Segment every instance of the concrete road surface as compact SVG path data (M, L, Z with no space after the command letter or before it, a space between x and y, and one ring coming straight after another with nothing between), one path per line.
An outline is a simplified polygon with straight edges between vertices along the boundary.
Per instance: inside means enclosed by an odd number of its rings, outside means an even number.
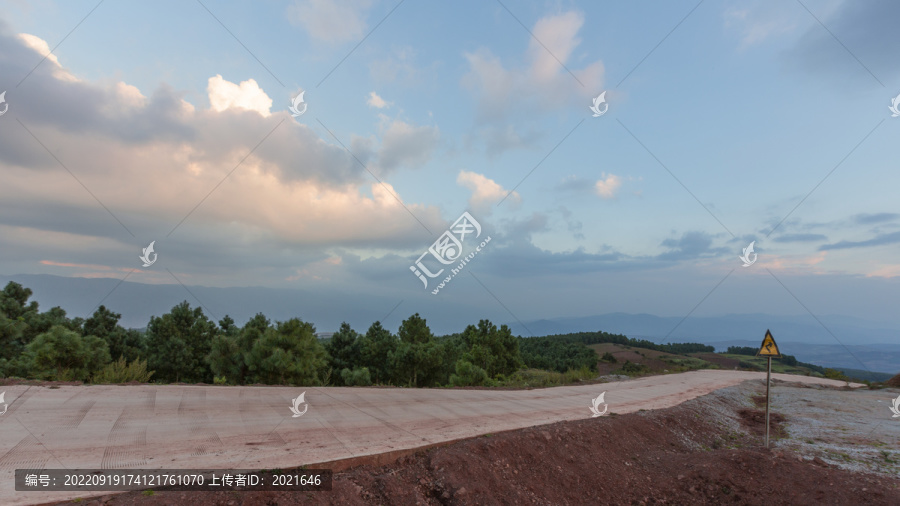
M643 409L667 408L715 390L749 380L764 382L764 373L717 370L705 370L610 383L531 390L486 390L374 388L175 386L66 386L55 388L32 386L1 386L8 408L0 418L0 505L31 504L103 494L62 492L15 492L13 470L49 468L75 469L194 468L264 469L287 468L420 447L490 433L562 421L591 418L591 400L603 392L610 411L622 414ZM773 374L774 379L841 386L843 382L800 376ZM305 414L293 418L292 399L305 391Z

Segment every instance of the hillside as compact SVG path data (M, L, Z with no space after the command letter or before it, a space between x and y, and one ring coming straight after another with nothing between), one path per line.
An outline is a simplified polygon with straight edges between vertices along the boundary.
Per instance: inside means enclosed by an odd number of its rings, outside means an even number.
M766 371L766 359L735 354L719 353L708 353L676 354L639 347L609 343L589 345L601 358L597 365L599 375L622 374L631 376L673 373L699 369L731 369L761 371ZM787 365L776 359L772 364L772 372L819 377L823 377L822 373L808 367ZM607 352L614 357L616 362L603 361L602 358Z
M673 372L681 372L698 369L716 369L721 367L710 361L701 359L690 356L671 353L634 346L611 343L601 343L587 346L596 352L600 358L598 365L598 373L602 375L615 374L636 375L659 374ZM602 358L607 354L611 355L617 361L611 362ZM637 368L625 365L625 364L634 364Z

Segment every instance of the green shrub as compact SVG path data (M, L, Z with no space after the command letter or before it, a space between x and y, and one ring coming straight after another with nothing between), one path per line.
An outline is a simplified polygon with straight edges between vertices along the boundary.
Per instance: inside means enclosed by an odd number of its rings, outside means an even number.
M134 381L144 383L148 382L155 371L147 371L147 360L137 360L127 363L123 355L116 361L108 364L94 375L93 379L93 383L100 384L111 384L131 382Z
M761 369L754 364L746 361L740 360L739 363L739 367L742 369L748 369L756 371Z
M345 386L370 386L372 383L370 372L367 367L362 367L353 369L345 368L341 371L341 378Z
M618 370L619 373L624 374L630 376L639 375L650 371L649 367L643 364L633 363L627 360L624 365Z
M601 358L601 362L602 361L610 363L617 363L617 359L610 353L609 352L605 352Z
M516 372L501 381L497 381L495 386L529 388L539 388L556 386L569 384L582 381L594 379L596 377L596 373L586 366L579 369L571 369L563 373L556 372L537 369L523 369Z
M85 380L111 362L107 343L96 336L82 336L77 332L68 329L62 325L54 325L46 332L39 334L25 348L25 352L20 360L27 364L32 375L38 379L62 381Z
M849 378L841 371L829 368L826 368L824 372L824 376L829 379L845 381L849 381Z
M491 382L486 371L482 368L477 366L466 360L460 360L456 362L455 373L450 376L450 384L453 386L489 386Z
M214 376L214 384L217 385L226 385L227 383L227 378L224 376Z

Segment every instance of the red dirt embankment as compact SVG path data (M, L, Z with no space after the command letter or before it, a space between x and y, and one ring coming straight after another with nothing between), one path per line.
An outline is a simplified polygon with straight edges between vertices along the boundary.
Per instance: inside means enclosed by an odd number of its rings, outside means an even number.
M594 504L837 504L900 505L900 480L867 474L856 474L829 466L819 459L807 460L787 450L763 450L760 435L763 421L761 410L729 405L713 393L669 409L559 423L479 437L415 453L385 466L366 465L336 473L332 492L159 492L149 497L136 492L81 502L87 505L286 505L296 504L347 505L389 504L393 505ZM773 417L773 436L782 433L783 416Z

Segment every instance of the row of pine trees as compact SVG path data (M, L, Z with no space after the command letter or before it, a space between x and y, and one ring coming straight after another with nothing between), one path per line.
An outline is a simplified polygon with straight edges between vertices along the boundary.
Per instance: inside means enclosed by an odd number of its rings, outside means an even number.
M40 313L37 302L29 300L33 291L11 281L0 293L0 376L63 381L105 382L146 381L233 384L324 385L362 386L376 384L416 387L483 385L512 374L524 366L518 340L505 325L498 327L485 319L458 334L436 337L417 313L403 321L396 335L375 321L363 335L344 323L330 340L317 339L314 326L297 318L273 323L260 312L240 328L228 315L217 323L209 319L199 307L193 309L185 300L160 317L151 317L145 332L119 326L120 315L101 305L89 318L69 318L59 306Z

